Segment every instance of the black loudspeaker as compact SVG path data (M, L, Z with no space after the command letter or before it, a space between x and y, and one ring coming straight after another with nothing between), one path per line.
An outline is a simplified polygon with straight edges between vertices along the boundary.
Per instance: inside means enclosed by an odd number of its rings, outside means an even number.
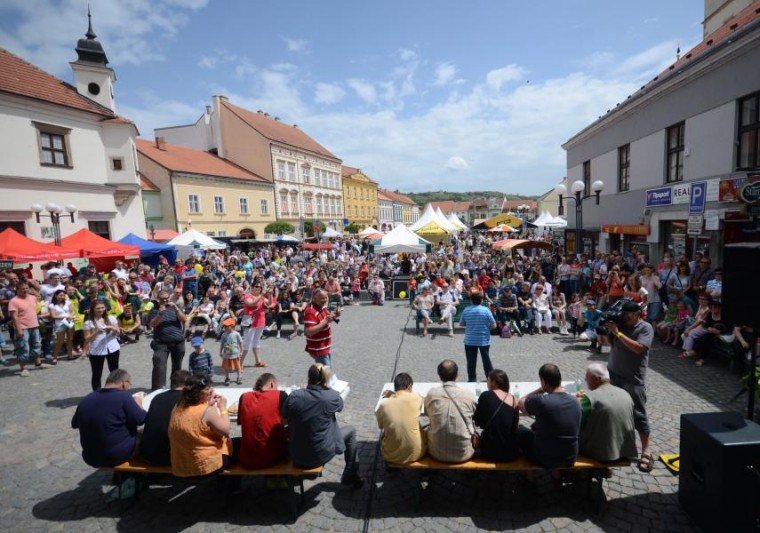
M680 445L679 502L696 523L707 532L760 532L760 426L736 413L681 414Z
M732 324L750 326L756 328L760 327L760 314L757 310L757 303L760 299L760 284L757 280L757 271L760 266L760 243L737 243L724 246L722 297L722 318Z

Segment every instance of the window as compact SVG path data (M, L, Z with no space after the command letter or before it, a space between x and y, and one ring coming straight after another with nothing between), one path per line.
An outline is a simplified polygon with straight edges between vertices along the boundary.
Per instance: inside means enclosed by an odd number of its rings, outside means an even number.
M306 166L305 165L302 169L303 183L305 184L309 184L310 182L310 167Z
M319 169L315 169L314 172L314 185L319 186L321 186L321 170Z
M37 129L40 154L40 161L42 165L64 167L71 167L68 143L70 129L56 126L32 122Z
M288 163L288 180L293 182L297 181L296 174L296 167L295 163Z
M123 169L123 159L121 158L111 158L111 160L112 170L117 171L122 171Z
M313 213L312 208L312 197L309 195L305 195L304 198L304 214L310 217Z
M246 198L239 198L239 200L240 214L244 215L248 215L249 213L248 199Z
M357 188L355 187L353 187L353 198L356 199L357 199Z
M319 198L318 196L316 201L317 205L317 213L318 215L322 215L323 213L323 200L321 196Z
M685 132L685 123L682 122L667 129L667 182L678 182L683 181L684 140Z
M360 210L362 218L365 216L365 208L362 206Z
M584 194L588 194L590 192L591 178L591 168L590 161L585 161L583 164L583 182L585 187Z
M277 178L280 180L285 180L285 163L282 161L277 160L276 164L277 168Z
M214 196L214 210L216 214L224 214L225 211L224 206L224 198L221 196Z
M195 194L188 194L188 212L190 213L197 214L201 212L200 201L199 196Z
M210 237L214 237L216 236L216 232L212 231L206 231L205 233Z
M618 148L618 188L619 192L628 191L630 188L630 144L627 144Z
M291 193L291 214L296 215L300 214L299 213L299 206L297 193Z
M217 236L222 237L226 237L227 235L227 231L225 230L220 230L219 232L218 230Z
M760 167L760 91L740 100L739 104L740 110L738 135L739 139L737 163L738 168L743 169L750 169Z
M268 200L264 199L260 199L260 211L262 215L268 215Z
M88 229L92 232L106 239L111 239L110 230L110 226L108 221L101 221L89 220L88 223Z
M280 195L280 210L282 215L287 215L289 214L288 203L288 193L286 192L281 192Z

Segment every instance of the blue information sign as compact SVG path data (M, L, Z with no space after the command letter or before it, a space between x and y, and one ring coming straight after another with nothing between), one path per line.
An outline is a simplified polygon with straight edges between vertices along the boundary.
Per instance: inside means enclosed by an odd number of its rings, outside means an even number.
M672 191L671 187L661 187L663 188L650 189L646 191L646 207L664 206L668 206L672 204Z
M689 205L689 214L702 214L705 209L706 192L707 182L696 182L691 184L690 188Z

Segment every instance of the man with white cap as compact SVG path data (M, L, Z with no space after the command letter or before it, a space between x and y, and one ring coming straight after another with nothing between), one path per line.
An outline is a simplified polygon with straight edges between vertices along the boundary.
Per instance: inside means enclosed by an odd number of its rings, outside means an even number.
M449 284L445 280L441 282L439 291L435 296L435 301L438 306L439 312L441 317L439 323L443 324L445 322L448 328L448 336L453 338L453 319L456 312L459 300L455 292L451 290Z

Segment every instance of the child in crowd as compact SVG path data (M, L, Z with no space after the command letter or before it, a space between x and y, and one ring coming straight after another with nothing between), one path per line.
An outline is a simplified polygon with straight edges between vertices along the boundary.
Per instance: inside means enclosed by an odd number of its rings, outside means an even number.
M220 355L222 359L224 374L225 372L225 380L224 385L230 386L230 374L234 372L236 375L236 384L242 384L242 366L240 361L240 357L243 347L243 337L235 330L236 324L236 319L232 318L228 318L223 321L224 332L221 338Z
M213 376L213 363L211 353L204 347L204 338L196 336L191 339L191 345L193 349L190 355L189 362L189 369L191 374L205 376L209 381Z
M581 313L581 304L580 295L577 293L573 293L571 296L571 302L569 306L570 313L571 331L573 335L573 338L576 338L580 332L578 325Z
M602 315L601 311L596 308L596 302L592 299L586 299L586 310L581 313L580 327L583 331L579 337L579 341L591 341L590 350L595 350L599 353L602 353L603 337L600 333L599 323Z
M681 299L676 302L676 315L673 324L670 329L673 334L672 346L677 347L681 341L681 336L687 327L691 324L690 320L692 316L691 308Z
M664 318L661 322L657 324L656 329L665 344L670 343L673 339L673 328L678 310L676 302L666 304Z
M355 276L352 281L351 286L352 301L353 305L359 305L361 294L361 279L359 276Z

